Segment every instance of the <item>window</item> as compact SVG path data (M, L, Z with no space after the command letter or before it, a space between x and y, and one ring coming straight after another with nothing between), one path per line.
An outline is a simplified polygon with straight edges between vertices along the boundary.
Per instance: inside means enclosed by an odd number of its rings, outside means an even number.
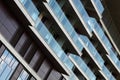
M29 74L23 69L19 76L17 80L28 80Z
M0 58L0 80L9 80L9 79L14 71L18 64L18 61L12 56L10 52L6 49L3 53L1 57Z

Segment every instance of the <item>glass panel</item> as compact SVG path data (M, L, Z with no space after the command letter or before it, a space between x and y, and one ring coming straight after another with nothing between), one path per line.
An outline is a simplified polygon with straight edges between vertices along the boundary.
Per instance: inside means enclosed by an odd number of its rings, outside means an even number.
M110 55L109 55L112 60L115 64L117 63L118 59L114 52L111 50L110 51Z
M104 65L104 61L95 48L88 38L86 36L80 35L80 40L81 38L84 43L84 45L85 43L90 53L91 55L92 53L92 55L97 62L98 62L101 67Z
M8 50L5 50L2 55L0 59L1 61L0 61L0 80L9 80L10 77L10 78L15 69L17 67L18 64L18 62L11 54ZM16 61L17 63L16 65L14 65ZM13 67L14 66L14 67Z
M20 0L20 1L23 5L27 11L34 21L36 21L38 17L39 13L39 12L31 0Z
M8 51L6 49L1 57L2 60L3 58L3 60L7 57L8 53Z
M37 22L38 22L38 25L36 25L36 29L40 35L46 42L49 46L59 58L66 66L67 67L70 69L72 69L73 65L71 61L70 61L68 57L65 53L60 46L56 41L52 35L48 30L44 24L43 25L42 20L41 22L39 18Z
M17 80L28 80L29 74L24 70L23 70Z
M7 66L4 71L0 77L0 80L6 80L10 73L11 73L12 69L8 66Z
M5 60L6 63L9 64L10 64L11 60L12 62L13 56L10 54L8 54Z
M94 28L97 36L98 34L98 36L102 42L100 43L104 43L103 44L106 50L109 54L109 55L116 65L120 65L115 63L119 60L118 59L113 50L112 51L112 46L109 40L105 34L104 33L101 27L94 18L91 18L91 21L89 23L90 27L91 25L93 30Z
M92 30L88 23L89 19L90 19L89 16L86 11L81 1L79 0L73 0L71 1L75 4L74 5L78 11L82 18L85 23L86 24L89 31L92 32Z
M1 76L3 72L7 65L3 60L0 64L0 74Z
M100 14L102 14L104 10L104 8L100 0L93 0L96 7Z
M103 73L108 79L109 80L112 75L111 74L108 69L104 66L103 65L102 71Z
M79 67L84 73L85 73L86 77L87 75L90 80L95 80L96 78L94 74L93 73L86 64L81 58L82 57L80 57L76 55L70 54L71 57Z
M83 47L79 41L78 38L78 36L73 27L67 18L62 10L59 5L55 0L52 0L48 2L49 5L52 10L59 21L63 26L70 36L74 43L75 43L79 50L80 52L83 48Z

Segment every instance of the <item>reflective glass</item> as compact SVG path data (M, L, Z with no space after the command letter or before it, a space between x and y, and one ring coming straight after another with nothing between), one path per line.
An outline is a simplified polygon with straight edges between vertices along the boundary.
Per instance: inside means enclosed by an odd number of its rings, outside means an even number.
M101 67L104 65L104 61L95 48L88 38L86 36L80 35L80 40L81 38L84 43L84 45L85 43L87 47L90 52L91 55L92 53L92 55L97 62L98 62Z
M83 48L83 47L78 39L78 36L73 27L67 18L62 10L58 4L55 0L51 0L48 2L50 7L54 13L56 17L57 17L59 21L63 26L73 40L74 44L75 43L79 50L80 52Z
M111 74L108 69L104 66L103 65L102 71L104 74L108 79L109 80L112 75Z
M2 73L3 73L5 68L6 68L7 65L3 60L0 64L0 75L2 75Z
M88 23L90 18L89 19L89 14L88 16L87 12L84 7L81 1L79 0L73 0L71 1L75 4L74 5L78 11L82 18L85 23L86 24L89 31L92 32L92 30Z
M2 74L0 78L0 80L6 80L7 78L10 74L12 70L11 67L7 66Z
M93 0L96 7L100 14L102 14L104 10L104 8L100 0Z
M17 80L28 80L29 75L25 70L21 70L23 71L20 73L20 75Z
M40 21L36 21L38 22L36 26L36 30L38 31L40 35L50 47L55 53L64 64L70 69L72 69L73 65L71 61L70 61L68 57L65 53L60 46L56 41L52 35L48 30L46 27L43 23L41 23L43 22L38 19Z
M23 5L27 11L34 21L36 21L38 17L39 13L39 12L31 0L20 0L20 1Z
M90 67L87 67L86 63L81 59L82 58L78 56L73 54L70 54L71 57L79 67L85 74L86 75L88 76L90 80L95 80L97 78L95 76L89 68Z
M9 80L9 79L13 73L18 64L18 62L11 54L8 50L5 50L2 55L0 59L0 80ZM17 63L16 65L14 64Z
M95 34L99 34L98 35L101 40L103 44L104 42L103 46L104 44L106 51L111 55L109 55L116 65L120 65L115 63L119 60L118 59L117 56L115 54L112 49L112 46L106 35L104 33L102 29L95 19L93 18L92 17L90 23L89 21L90 27L91 25L93 30L94 28L97 33ZM95 24L97 25L94 25Z
M110 51L110 55L109 55L112 60L115 64L117 63L118 59L114 52L111 50Z

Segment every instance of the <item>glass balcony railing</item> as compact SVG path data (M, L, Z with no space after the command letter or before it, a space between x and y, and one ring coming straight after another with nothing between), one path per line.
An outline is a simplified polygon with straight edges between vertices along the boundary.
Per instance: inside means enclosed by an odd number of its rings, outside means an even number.
M116 80L114 77L104 65L102 69L103 70L101 70L104 75L106 76L107 80Z
M108 55L112 60L119 70L120 70L120 62L116 55L115 54L112 50L110 50L110 54Z
M73 68L73 64L72 63L69 59L68 57L64 52L60 46L56 41L52 35L41 21L38 19L37 22L36 29L40 35L50 47L56 54L60 59L67 67L67 68L72 69Z
M80 40L81 38L83 42L89 51L89 54L93 55L91 56L95 58L93 59L97 61L97 63L100 65L101 69L104 64L104 60L102 58L93 45L87 37L83 35L80 35Z
M31 0L20 0L22 4L25 8L28 13L32 18L35 22L35 27L38 32L40 35L45 41L49 46L55 53L58 57L65 65L69 70L73 70L72 69L74 65L73 64L68 57L64 52L60 46L56 41L52 35L48 30L46 27L38 17L39 13L39 12ZM76 79L75 75L74 77L73 75L72 79L69 80ZM71 73L72 76L74 73Z
M57 2L54 0L50 0L48 3L50 8L51 8L52 11L55 15L64 28L67 32L73 41L75 45L76 45L80 52L82 51L83 47L79 41L78 38L78 36L73 27L67 18L64 13L61 9Z
M96 76L94 74L89 68L86 64L81 58L81 57L78 56L73 54L68 55L71 57L69 58L73 58L70 60L74 60L73 64L75 62L79 68L77 69L81 68L79 69L83 71L81 72L84 72L84 76L85 74L89 79L90 80L96 80Z
M20 1L24 7L27 11L30 16L31 16L34 21L36 21L38 17L39 13L39 12L31 0L20 0Z
M93 18L91 18L91 22L90 20L89 24L98 38L107 52L112 60L114 62L118 69L120 69L120 67L116 65L119 65L120 63L116 64L118 60L118 59L113 50L111 49L113 48L110 42L107 37L104 33L102 29L95 19Z
M79 15L82 17L80 17L81 21L85 22L83 24L85 27L87 31L87 32L91 34L92 30L88 23L89 19L90 19L88 14L85 9L81 1L82 0L73 0L69 1L73 3L70 4L73 4L77 10ZM77 13L77 12L76 11L76 13ZM79 16L78 15L78 17L79 17Z
M63 64L64 62L66 66L70 69L72 69L73 65L72 63L64 52L56 41L50 33L45 26L40 20L38 17L39 13L39 12L31 0L20 0L23 5L26 9L29 14L33 19L33 21L34 19L36 23L36 27L35 27L37 31L38 31L41 36L51 48L56 54L60 59L61 61L62 59Z
M91 0L92 3L96 10L97 11L98 11L101 16L102 12L103 14L104 8L100 0Z

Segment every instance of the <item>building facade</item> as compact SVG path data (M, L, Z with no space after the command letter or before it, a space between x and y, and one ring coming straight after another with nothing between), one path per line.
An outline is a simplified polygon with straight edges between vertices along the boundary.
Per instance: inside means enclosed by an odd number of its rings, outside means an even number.
M119 23L117 23L117 15L114 19L113 12L108 12L115 8L110 8L109 0L0 0L0 80L120 80L120 44Z

